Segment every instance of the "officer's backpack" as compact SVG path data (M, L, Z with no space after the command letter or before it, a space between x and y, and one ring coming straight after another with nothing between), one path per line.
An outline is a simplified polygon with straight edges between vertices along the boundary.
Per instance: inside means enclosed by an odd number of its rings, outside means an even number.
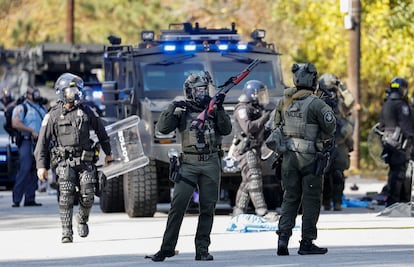
M20 132L16 129L12 127L12 116L14 108L20 104L22 104L24 111L24 115L22 119L26 116L28 107L23 103L26 97L22 96L21 95L14 103L7 107L7 108L4 113L5 115L5 122L3 126L6 131L9 135L11 139L12 142L17 144L18 146L21 144L19 144L21 140L21 136Z

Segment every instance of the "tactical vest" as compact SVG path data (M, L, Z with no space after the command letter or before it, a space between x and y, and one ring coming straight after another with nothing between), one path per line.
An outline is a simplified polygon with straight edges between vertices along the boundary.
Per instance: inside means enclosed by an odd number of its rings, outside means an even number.
M315 143L319 130L319 126L316 124L311 124L307 122L307 116L310 104L316 97L311 95L301 100L295 100L288 106L284 112L284 119L283 132L287 139L287 147L289 150L307 153L315 153Z
M209 154L217 152L220 144L221 144L221 136L217 134L214 128L214 123L210 120L206 120L202 130L200 130L196 127L192 127L191 122L196 119L196 115L199 113L182 112L181 116L185 116L185 127L180 127L181 138L182 146L182 151L185 153L196 154Z
M86 150L91 150L90 137L90 124L88 115L80 108L79 108L66 114L61 114L57 120L57 136L58 146L63 147L67 147L80 148Z

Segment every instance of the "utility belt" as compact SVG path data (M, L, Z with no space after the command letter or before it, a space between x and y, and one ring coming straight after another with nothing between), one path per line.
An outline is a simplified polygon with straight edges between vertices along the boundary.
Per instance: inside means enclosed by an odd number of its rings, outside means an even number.
M72 165L78 165L83 162L89 162L93 163L96 159L94 150L84 150L81 148L70 148L58 147L52 150L53 163L54 162L58 164L62 162L69 162L71 166Z
M293 151L303 153L307 153L312 154L317 152L316 149L315 142L299 138L298 138L291 137L286 140L286 145L287 149Z
M207 154L197 153L190 153L186 152L182 153L182 158L183 160L196 161L206 161L210 159L217 158L219 157L219 153L218 151Z

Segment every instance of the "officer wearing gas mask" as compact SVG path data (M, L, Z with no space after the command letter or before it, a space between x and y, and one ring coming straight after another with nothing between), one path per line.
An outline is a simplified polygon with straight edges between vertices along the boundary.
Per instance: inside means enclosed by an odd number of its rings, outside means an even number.
M411 111L409 106L407 97L408 89L408 82L404 79L400 77L396 77L391 80L390 87L390 93L383 106L381 112L379 129L384 132L382 138L383 148L382 157L386 163L390 166L387 183L388 195L386 205L387 207L397 202L411 202L411 189L412 175L406 175L407 166L410 156L411 143L414 136L414 129Z
M43 99L40 94L39 90L34 88L29 87L26 92L24 101L13 109L12 118L12 127L19 131L18 140L16 140L19 150L19 159L20 165L16 177L16 181L13 188L13 202L12 207L19 207L24 196L24 206L41 206L41 203L37 203L35 200L35 193L38 186L34 164L34 158L33 153L35 144L37 142L42 120L46 113L47 112L46 107L41 104Z
M302 238L298 252L300 255L315 254L327 254L327 248L320 248L312 243L317 237L317 230L316 226L320 212L323 175L323 170L327 164L325 155L327 150L325 144L332 139L335 131L336 121L332 110L325 102L314 95L318 82L318 74L315 66L310 63L292 65L293 80L296 90L284 100L281 116L278 118L282 120L274 123L280 125L285 147L282 164L282 184L284 193L277 233L279 237L277 255L289 255L288 242L294 227L299 208L302 204Z
M209 92L214 89L211 78L207 71L200 74L190 74L184 83L184 91L185 101L176 101L170 104L166 110L162 112L156 126L159 132L167 134L176 129L180 132L182 151L180 158L179 178L175 180L174 192L161 247L157 253L148 257L157 262L164 261L166 257L174 256L180 229L188 204L195 190L199 191L199 213L198 224L195 239L196 261L213 261L213 256L209 253L210 237L216 205L219 195L219 189L221 173L221 142L222 136L230 134L232 127L230 118L223 108L224 95L219 95L212 116L206 120L201 127L197 126L197 116L207 108L210 102Z
M243 92L239 98L239 103L235 107L234 115L235 121L235 136L233 142L236 146L233 155L239 163L239 167L241 170L242 181L237 192L235 206L233 210L233 217L245 213L251 200L255 209L255 213L259 216L263 216L268 220L275 221L279 218L275 212L269 212L266 205L263 193L263 186L262 173L260 164L261 152L261 147L264 141L265 129L265 124L269 121L270 111L265 111L265 107L269 102L268 90L265 84L257 80L250 80L244 85Z
M43 182L47 177L47 171L51 166L51 160L56 166L60 194L59 203L60 216L62 227L62 243L73 243L72 216L76 187L79 187L79 211L76 217L78 223L77 228L80 237L86 237L89 232L88 222L90 210L94 201L96 179L95 154L93 142L90 138L90 131L94 129L102 149L106 155L104 164L109 164L112 160L109 138L102 122L96 112L81 103L81 92L83 88L83 80L79 77L70 73L63 73L55 83L55 89L59 96L59 101L44 118L35 152L37 172L38 178ZM50 151L52 148L55 152L52 160ZM50 148L51 144L55 146Z
M324 92L324 96L321 98L333 109L336 119L337 125L335 133L335 146L332 152L331 159L331 163L324 177L324 182L322 200L324 210L331 210L332 208L331 202L333 202L333 211L342 211L342 198L345 182L344 171L350 167L349 153L353 150L353 138L354 122L351 115L351 110L354 103L354 99L351 93L345 87L339 79L334 75L330 73L324 73L319 79L319 87L318 91Z

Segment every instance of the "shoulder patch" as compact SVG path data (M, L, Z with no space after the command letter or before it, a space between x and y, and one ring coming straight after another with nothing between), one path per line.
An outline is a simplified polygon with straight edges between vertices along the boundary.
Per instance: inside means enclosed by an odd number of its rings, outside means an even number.
M330 123L333 122L334 118L334 115L332 111L329 111L325 113L324 116L324 120L326 123Z
M240 119L244 119L243 120L248 118L247 113L247 109L245 108L241 108L243 109L238 110L238 115Z
M409 114L409 107L407 105L403 105L402 107L402 111L403 115L404 115L408 116Z
M43 119L41 125L43 127L47 125L48 121L50 116L48 112Z

